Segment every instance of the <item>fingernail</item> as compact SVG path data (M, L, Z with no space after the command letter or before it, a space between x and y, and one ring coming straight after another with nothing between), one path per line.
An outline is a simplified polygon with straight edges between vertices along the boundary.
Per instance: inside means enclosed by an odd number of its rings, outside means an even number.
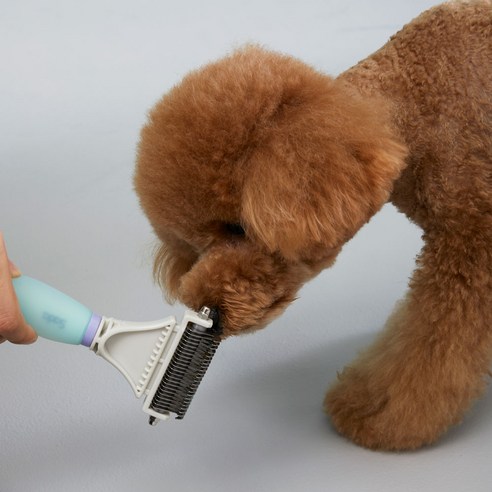
M11 276L14 278L20 277L22 275L20 271L14 263L10 260L9 261L9 267Z

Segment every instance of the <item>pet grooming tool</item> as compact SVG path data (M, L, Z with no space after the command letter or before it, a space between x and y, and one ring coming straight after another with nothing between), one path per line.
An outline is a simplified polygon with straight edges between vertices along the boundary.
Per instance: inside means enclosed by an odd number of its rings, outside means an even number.
M167 420L173 413L178 420L183 418L219 344L218 313L204 306L199 312L187 311L179 324L173 316L158 321L141 323L123 321L98 315L70 297L40 281L26 276L13 279L14 288L23 314L26 320L40 336L63 343L84 345L116 367L129 382L137 398L144 396L143 411L149 415L149 423L155 425L160 420Z

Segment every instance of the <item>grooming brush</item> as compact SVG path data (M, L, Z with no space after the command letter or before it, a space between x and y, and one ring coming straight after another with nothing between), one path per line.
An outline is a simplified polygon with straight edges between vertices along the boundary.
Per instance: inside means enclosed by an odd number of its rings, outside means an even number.
M151 322L129 322L97 315L74 299L42 282L26 276L13 279L14 288L24 317L37 333L44 338L65 343L85 346L109 362L120 371L130 384L137 399L144 396L143 411L149 415L149 423L154 425L174 414L177 419L183 418L219 344L218 313L204 306L199 312L187 310L179 324L174 316Z

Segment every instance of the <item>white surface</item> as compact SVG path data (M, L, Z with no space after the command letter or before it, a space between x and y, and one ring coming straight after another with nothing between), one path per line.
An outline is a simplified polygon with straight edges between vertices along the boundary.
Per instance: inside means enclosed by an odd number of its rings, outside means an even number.
M184 421L168 421L152 429L126 381L113 367L81 347L66 346L42 340L30 347L0 345L0 492L52 492L161 490L168 491L452 491L489 491L491 474L492 402L490 394L473 409L462 426L450 432L438 445L414 453L390 454L365 451L336 435L320 409L324 392L338 370L371 340L404 290L420 245L420 232L388 206L346 247L335 267L307 285L296 303L281 318L261 333L225 342L219 350ZM182 316L182 306L166 306L151 281L150 264L153 236L131 187L137 133L151 104L190 70L249 40L295 55L331 74L337 74L382 45L393 32L434 2L426 0L219 1L163 1L93 0L39 1L15 0L0 5L0 104L0 228L5 234L11 256L22 270L63 290L102 314L130 320L151 320L171 315Z

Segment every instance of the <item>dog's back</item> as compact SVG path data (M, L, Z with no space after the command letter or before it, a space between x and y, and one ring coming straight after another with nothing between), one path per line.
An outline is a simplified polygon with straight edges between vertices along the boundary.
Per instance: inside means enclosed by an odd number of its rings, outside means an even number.
M427 11L392 37L384 47L342 75L365 91L381 91L394 103L394 121L410 150L407 167L395 187L392 200L399 208L425 228L427 222L453 217L457 224L472 212L492 214L492 4L487 1L445 3Z

